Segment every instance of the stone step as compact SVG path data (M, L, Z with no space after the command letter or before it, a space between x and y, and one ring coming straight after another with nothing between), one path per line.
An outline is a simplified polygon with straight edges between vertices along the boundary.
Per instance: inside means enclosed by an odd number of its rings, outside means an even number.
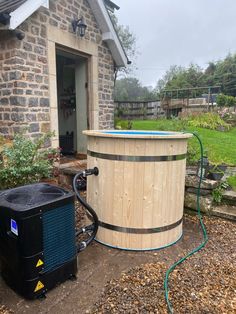
M199 182L199 177L195 175L187 175L185 178L185 186L188 187L194 188L198 188ZM201 189L213 190L214 189L218 186L220 182L208 179L203 179L201 185Z
M211 195L210 195L203 197L201 196L199 200L200 202L200 208L201 212L209 214L210 213L211 213L213 205L213 199ZM184 205L184 207L192 210L197 211L197 195L192 193L185 192Z
M229 191L225 191L223 194L223 199L229 201L231 202L229 203L234 203L232 204L236 206L236 191L230 190Z
M86 169L87 165L87 160L76 160L71 162L60 164L59 167L60 172L65 173L63 174L68 174L73 175L77 173L79 171Z
M220 206L214 207L212 210L212 215L215 216L219 217L236 221L236 206L222 205Z
M59 167L60 174L59 175L59 183L64 186L69 188L72 186L72 182L74 175L76 175L79 171L83 171L84 170L87 168L87 160L73 160L73 161L66 163L60 164Z

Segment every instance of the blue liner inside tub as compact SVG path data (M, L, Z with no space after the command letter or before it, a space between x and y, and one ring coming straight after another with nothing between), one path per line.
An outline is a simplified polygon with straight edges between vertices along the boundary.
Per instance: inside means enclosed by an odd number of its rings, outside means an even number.
M176 132L168 132L152 131L130 131L124 130L126 131L104 131L101 133L110 134L127 135L158 135L176 135Z

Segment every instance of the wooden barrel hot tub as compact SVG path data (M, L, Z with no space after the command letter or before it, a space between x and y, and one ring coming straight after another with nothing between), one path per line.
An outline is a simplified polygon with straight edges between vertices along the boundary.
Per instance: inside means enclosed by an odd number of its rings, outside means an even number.
M99 227L96 239L101 243L118 248L132 250L146 250L162 248L175 243L182 235L183 206L184 198L187 140L193 135L175 132L121 131L91 131L82 132L88 137L88 168L99 167L99 176L89 176L87 184L87 201L97 213L99 220Z

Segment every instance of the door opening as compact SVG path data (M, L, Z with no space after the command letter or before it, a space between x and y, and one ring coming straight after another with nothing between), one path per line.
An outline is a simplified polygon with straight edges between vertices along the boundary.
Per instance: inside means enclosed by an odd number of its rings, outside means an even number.
M82 131L89 128L88 121L89 113L88 115L87 100L87 58L58 49L56 53L57 79L58 114L59 136L59 145L61 149L61 153L64 155L69 155L86 154L86 137L82 135Z

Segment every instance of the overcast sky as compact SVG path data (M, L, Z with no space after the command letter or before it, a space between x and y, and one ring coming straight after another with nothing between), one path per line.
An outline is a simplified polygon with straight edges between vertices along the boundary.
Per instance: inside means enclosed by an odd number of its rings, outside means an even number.
M229 52L233 53L236 52L236 0L130 0L113 0L116 4L120 6L120 10L116 12L120 24L128 25L131 31L136 35L139 54L136 64L139 70L134 74L145 85L151 85L155 86L157 81L171 65L175 64L185 66L189 65L191 62L199 64L202 68L206 67L209 61L216 61L225 57Z

